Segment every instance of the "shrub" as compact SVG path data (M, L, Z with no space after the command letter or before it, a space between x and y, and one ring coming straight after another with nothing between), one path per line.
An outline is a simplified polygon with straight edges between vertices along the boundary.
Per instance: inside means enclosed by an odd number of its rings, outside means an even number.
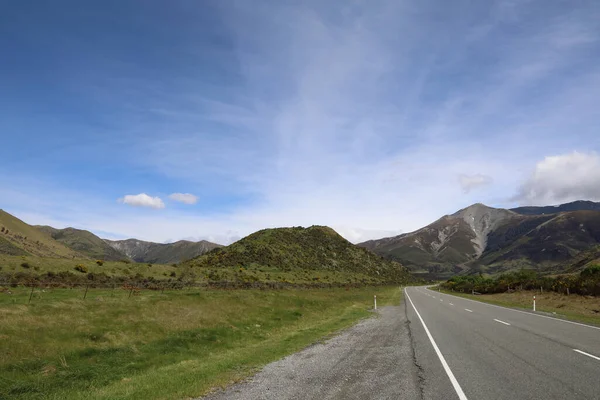
M22 267L28 269L30 268L30 264L27 262L23 262L19 265Z
M96 260L96 263L98 266L102 266L104 262L103 260Z
M88 268L85 266L81 264L78 264L74 269L82 273L86 273L88 272Z
M148 267L152 267L152 264L150 263L147 264Z
M126 264L130 264L132 262L128 259L123 259L119 261L121 261L121 262Z
M170 273L171 278L172 277L176 277L176 273L174 271Z

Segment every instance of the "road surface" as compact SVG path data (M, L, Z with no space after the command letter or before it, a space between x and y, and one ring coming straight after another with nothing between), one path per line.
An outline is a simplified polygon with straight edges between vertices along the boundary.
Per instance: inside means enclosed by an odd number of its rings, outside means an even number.
M212 400L229 399L432 399L436 400L493 399L600 399L600 328L552 318L542 315L500 307L439 293L423 287L405 288L404 304L400 307L387 307L379 311L378 317L364 321L334 338L269 365L249 380L208 396Z
M423 397L429 399L600 399L600 328L582 325L526 312L504 308L440 293L421 287L412 287L405 290L406 309L414 340L416 359L423 371Z

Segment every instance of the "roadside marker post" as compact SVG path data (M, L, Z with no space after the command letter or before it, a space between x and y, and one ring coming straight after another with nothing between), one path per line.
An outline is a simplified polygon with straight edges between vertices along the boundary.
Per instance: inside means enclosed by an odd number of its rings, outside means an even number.
M377 299L375 294L374 297L374 310L377 310Z
M534 294L533 299L533 311L536 311L536 297Z

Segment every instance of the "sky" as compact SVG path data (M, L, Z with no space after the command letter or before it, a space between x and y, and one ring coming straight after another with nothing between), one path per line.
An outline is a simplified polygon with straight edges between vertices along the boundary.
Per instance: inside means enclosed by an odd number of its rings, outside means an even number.
M57 0L50 2L22 0L3 3L0 19L0 207L31 224L87 229L107 239L134 238L159 242L206 239L225 245L259 229L287 226L329 225L353 243L409 232L478 201L493 207L557 204L580 199L600 201L600 3L596 1L514 0L492 1L395 0L289 1L285 0L115 1L90 2Z

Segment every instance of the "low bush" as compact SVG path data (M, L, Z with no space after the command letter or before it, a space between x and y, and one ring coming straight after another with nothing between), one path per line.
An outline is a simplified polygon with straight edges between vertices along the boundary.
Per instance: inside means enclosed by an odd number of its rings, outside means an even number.
M81 264L78 264L74 269L79 272L84 273L88 273L88 268L85 266Z
M561 293L574 293L582 295L600 295L600 266L595 265L586 268L578 275L561 275L554 277L547 277L530 270L523 270L516 272L501 274L494 278L486 278L481 275L459 276L453 277L440 286L445 289L460 292L476 292L484 294L502 293L513 290L529 290L542 289L546 291L553 291Z

